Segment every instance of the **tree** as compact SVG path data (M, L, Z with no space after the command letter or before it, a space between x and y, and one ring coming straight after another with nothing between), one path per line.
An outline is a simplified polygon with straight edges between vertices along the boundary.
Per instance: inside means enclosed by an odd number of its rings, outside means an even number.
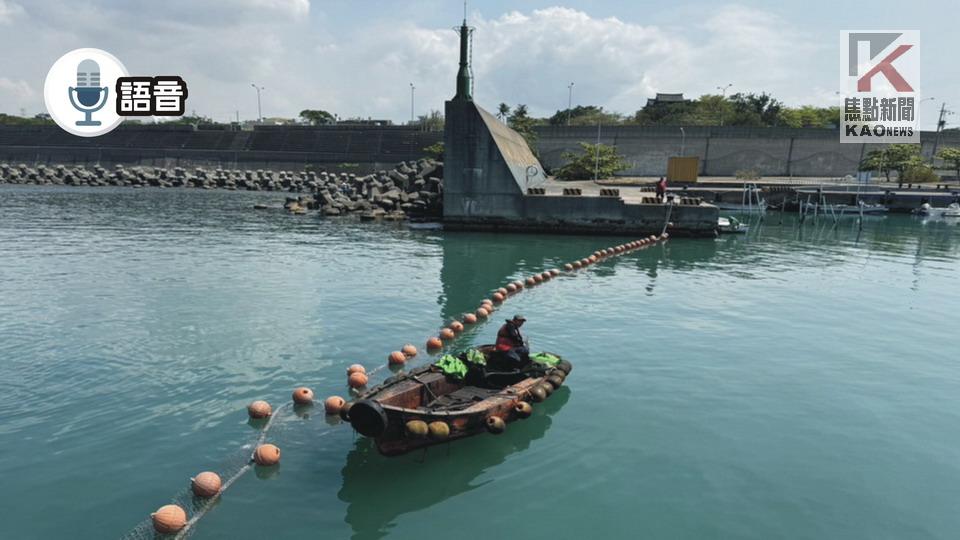
M943 148L937 153L937 157L945 162L950 163L956 172L958 181L960 181L960 148L956 147L946 147L948 148Z
M509 116L511 110L510 106L505 103L501 102L498 106L497 118L503 121Z
M424 131L442 131L444 128L445 122L443 114L437 110L432 110L426 115L422 115L418 116L417 124L421 126Z
M532 127L536 124L536 120L528 115L527 105L523 104L518 104L508 118L508 126L522 136L526 141L531 150L535 152L534 148L536 148L537 136Z
M599 123L606 125L623 124L623 116L618 113L604 111L602 107L591 105L586 106L577 106L571 109L559 110L547 120L550 125L564 125L568 124L575 125L596 125Z
M897 171L899 179L904 180L904 172L908 169L924 163L920 155L920 145L906 144L894 144L882 149L870 151L860 165L860 171L875 170L885 174L886 180L890 182L890 171Z
M429 146L422 149L429 157L439 161L443 160L444 150L444 141L439 141Z
M558 169L556 175L559 180L581 180L594 178L595 174L599 178L607 178L629 167L621 155L617 154L615 147L599 144L579 143L583 152L579 155L568 151L562 155L563 160L569 160Z
M751 93L747 94L739 93L733 94L729 98L733 106L733 115L729 122L724 122L729 125L756 126L777 126L780 113L783 108L783 103L764 92L758 95Z
M324 125L337 123L334 115L324 110L312 110L308 109L306 110L302 110L299 114L300 118L312 125Z

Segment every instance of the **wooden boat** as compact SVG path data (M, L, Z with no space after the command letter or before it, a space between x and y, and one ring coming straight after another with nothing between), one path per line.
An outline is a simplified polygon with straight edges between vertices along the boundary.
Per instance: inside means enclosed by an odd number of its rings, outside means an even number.
M472 370L462 381L449 377L434 365L425 366L396 376L365 392L345 407L342 415L358 433L374 439L378 450L384 455L395 456L420 448L485 432L502 433L507 423L529 416L534 404L548 398L564 381L573 366L563 358L556 367L533 363L525 369L512 371ZM495 353L492 344L478 348L489 360Z

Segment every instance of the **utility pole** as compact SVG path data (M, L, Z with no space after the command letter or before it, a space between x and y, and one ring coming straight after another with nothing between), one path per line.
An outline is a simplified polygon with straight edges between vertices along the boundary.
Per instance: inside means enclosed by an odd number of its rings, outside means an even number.
M931 155L931 160L935 157L940 143L941 135L946 123L945 117L954 112L945 109L945 102L942 102L937 125L935 141Z
M264 87L260 87L253 83L250 85L255 88L257 93L258 118L258 123L262 123L263 120L261 104L261 91L265 89Z
M732 86L732 83L728 83L728 84L722 87L718 85L717 89L721 90L722 101L720 107L720 126L722 127L724 124L724 112L723 103L725 100L725 94L727 90Z
M572 92L574 85L572 81L568 86L568 98L567 121L567 126L570 126L572 110Z
M410 85L411 95L411 103L410 122L413 126L415 119L414 107L415 101L415 89L416 89L415 85L411 81Z

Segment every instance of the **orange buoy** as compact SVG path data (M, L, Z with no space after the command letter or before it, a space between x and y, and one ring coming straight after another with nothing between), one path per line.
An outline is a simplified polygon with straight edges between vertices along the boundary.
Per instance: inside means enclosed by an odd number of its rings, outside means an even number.
M265 466L271 466L279 463L281 454L279 448L272 444L267 443L257 447L254 453L254 460L258 465Z
M329 415L336 415L340 413L341 409L343 409L346 402L342 397L338 396L331 396L325 399L324 404L325 413Z
M588 259L591 264L594 263L596 263L598 259L594 256L592 256L588 257Z
M175 504L171 504L160 507L156 512L151 514L154 529L159 533L164 534L173 534L183 529L187 522L187 516L185 510L181 507Z
M408 356L401 351L392 351L388 356L388 364L393 365L402 365L406 363Z
M657 238L655 235L650 235L648 238L650 242L656 242Z
M665 232L664 231L661 235L661 239L665 240L669 238L669 233Z
M498 288L496 292L500 294L504 297L506 297L507 296L509 292L507 288L503 287L499 288Z
M475 324L477 321L477 316L472 313L468 313L463 315L463 323L466 324Z
M534 282L538 284L543 282L543 278L541 274L533 274L535 275L531 276L534 281Z
M553 276L549 271L545 271L540 274L544 282L550 280Z
M439 337L443 340L449 340L454 339L455 333L452 329L448 328L442 328L439 333Z
M486 308L482 307L481 307L477 309L475 313L477 318L484 318L488 317L489 313L489 312Z
M314 394L312 390L306 387L298 387L293 391L292 395L292 399L294 403L301 405L309 404L313 402Z
M415 357L418 352L417 348L413 345L408 343L403 346L401 350L406 357Z
M486 304L493 306L493 300L486 298L482 300L481 301L481 305Z
M592 263L591 262L590 259L587 258L581 259L580 262L582 266L587 266Z
M583 266L581 261L577 260L579 261L575 261L569 266L571 266L575 269L579 269Z
M352 388L357 389L365 387L368 382L368 377L365 373L359 372L355 372L350 374L348 378L348 385Z
M434 350L442 348L443 345L441 340L437 337L432 337L427 340L426 344L427 350Z
M452 321L447 327L451 330L456 334L457 334L461 333L464 329L464 325L459 321Z
M208 498L215 496L221 491L222 483L220 476L213 472L205 471L200 473L195 477L191 479L191 486L193 493L199 497Z
M537 282L533 277L529 277L525 279L525 284L527 287L531 287L537 284Z
M519 290L524 288L524 285L522 281L518 280L513 282L514 286Z
M593 252L592 256L593 255L598 257L602 256L602 252L598 250L598 251Z
M510 294L515 293L518 289L516 285L513 283L511 283L506 286L506 290L507 290L509 295Z
M492 296L493 301L496 303L500 303L504 301L505 297L505 295L504 295L499 292L495 292Z
M572 271L574 268L573 264L567 263L563 267L565 271Z
M257 400L248 405L248 413L251 418L258 419L269 417L272 413L272 408L267 401Z
M552 276L550 277L555 277L559 276L560 272L558 269L552 269L548 271L550 272L548 273Z
M366 373L365 367L359 364L353 364L347 368L347 374L348 376L356 372L365 373Z

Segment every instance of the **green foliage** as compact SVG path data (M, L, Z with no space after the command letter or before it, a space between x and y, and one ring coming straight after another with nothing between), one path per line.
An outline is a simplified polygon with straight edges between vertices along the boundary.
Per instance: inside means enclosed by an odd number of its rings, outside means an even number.
M533 131L533 126L537 124L537 120L529 116L526 104L518 104L507 119L508 126L522 136L526 141L531 150L536 153L537 134Z
M900 181L914 183L928 183L939 182L940 178L929 164L921 161L912 161L904 168Z
M920 154L920 146L912 144L894 144L882 149L870 151L860 165L860 171L866 171L875 170L883 173L889 182L891 171L897 171L899 179L903 180L906 169L924 164Z
M503 121L510 115L511 109L509 105L505 103L501 102L498 106L497 113L497 118Z
M729 125L750 126L778 126L779 115L783 109L783 103L764 92L758 95L751 93L747 94L737 93L729 97L733 107L732 117L725 123Z
M960 178L960 148L956 147L947 147L942 149L937 153L937 157L944 161L946 163L950 164L956 172L958 181Z
M47 114L37 115L31 118L4 114L0 112L0 125L53 125L54 123L52 119Z
M615 147L599 144L580 143L582 153L578 155L570 152L564 153L561 158L568 161L556 171L556 177L561 180L578 180L593 179L596 173L597 178L607 178L612 176L616 173L629 168L621 155L617 154Z
M810 106L803 106L799 108L785 108L780 111L779 120L779 124L795 128L835 128L840 125L841 115L841 111L840 107L832 107L822 108Z
M444 150L444 141L439 141L429 146L422 149L427 155L429 157L439 161L443 160Z
M605 111L600 107L591 105L587 106L577 106L571 109L558 110L553 116L547 120L550 125L594 125L601 124L605 125L622 124L624 120L623 115Z
M442 131L444 128L445 122L443 114L437 110L432 110L426 115L422 115L418 116L417 124L421 126L426 131Z
M306 109L308 110L303 110L299 113L299 117L312 125L324 125L337 123L334 115L324 110L314 110Z

